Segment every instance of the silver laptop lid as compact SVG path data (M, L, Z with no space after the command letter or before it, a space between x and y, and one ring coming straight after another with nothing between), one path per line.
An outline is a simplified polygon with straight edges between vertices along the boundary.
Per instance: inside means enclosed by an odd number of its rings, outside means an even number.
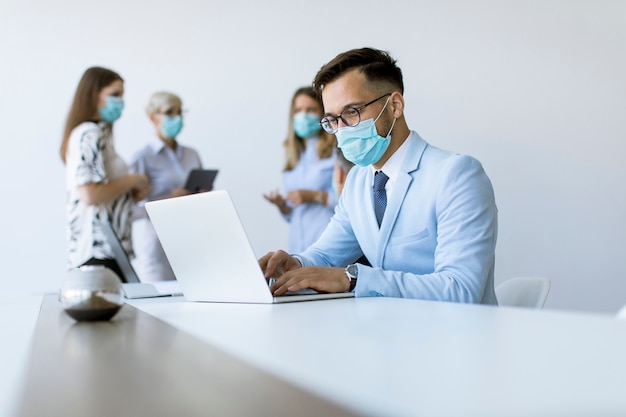
M225 190L216 191L156 201L146 203L146 209L172 268L180 284L184 296L191 301L251 303L277 303L353 297L355 293L318 293L312 290L307 290L273 298L232 200Z
M145 205L147 212L185 297L192 301L272 303L273 298L229 194L224 190L203 193L149 202Z

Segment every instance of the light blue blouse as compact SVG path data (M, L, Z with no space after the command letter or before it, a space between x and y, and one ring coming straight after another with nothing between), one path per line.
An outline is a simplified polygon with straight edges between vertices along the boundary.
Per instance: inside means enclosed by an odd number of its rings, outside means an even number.
M316 148L317 138L311 138L306 141L306 146L297 165L290 171L283 171L283 183L284 195L293 190L303 189L310 190L323 190L328 194L327 205L323 206L317 203L306 203L292 209L292 213L284 218L290 223L288 245L288 251L292 253L301 252L317 240L328 224L337 202L337 197L332 188L332 182L334 166L336 156L334 152L330 157L321 159L318 157Z
M146 175L150 179L151 191L145 200L150 201L167 198L174 189L184 185L190 170L203 167L198 153L194 149L178 144L176 151L166 146L164 142L155 136L145 147L136 152L131 160L129 169L133 173L138 173ZM141 202L137 207L135 214L136 218L146 217L145 210Z
M168 197L174 189L184 186L189 172L193 169L202 167L199 155L194 149L178 144L176 151L166 146L160 138L154 137L148 144L134 155L130 164L130 171L148 176L152 188L145 201L159 200ZM146 214L144 202L140 202L135 206L133 232L136 237L134 243L136 258L133 264L141 281L151 281L172 280L174 276L157 236Z

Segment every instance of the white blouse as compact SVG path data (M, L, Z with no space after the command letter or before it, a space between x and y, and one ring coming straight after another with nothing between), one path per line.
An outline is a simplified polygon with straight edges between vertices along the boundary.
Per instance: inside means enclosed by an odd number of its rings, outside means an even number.
M132 257L131 227L133 202L130 193L126 193L107 203L96 205L87 205L79 199L79 186L91 183L104 183L128 175L128 169L126 163L115 151L110 125L106 123L84 122L71 131L66 156L66 207L67 225L66 234L68 245L68 268L76 268L91 258L103 259L114 258L113 252L102 231L102 224L110 220L126 252Z

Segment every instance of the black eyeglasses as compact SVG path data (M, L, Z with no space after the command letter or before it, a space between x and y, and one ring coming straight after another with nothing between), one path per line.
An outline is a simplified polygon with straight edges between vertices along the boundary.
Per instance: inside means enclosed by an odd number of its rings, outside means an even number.
M349 107L343 110L340 115L336 116L329 115L325 116L321 119L320 124L323 130L330 134L335 134L339 128L339 121L340 119L346 126L353 127L358 125L361 121L360 114L361 111L368 106L385 97L391 95L391 93L387 93L359 107Z

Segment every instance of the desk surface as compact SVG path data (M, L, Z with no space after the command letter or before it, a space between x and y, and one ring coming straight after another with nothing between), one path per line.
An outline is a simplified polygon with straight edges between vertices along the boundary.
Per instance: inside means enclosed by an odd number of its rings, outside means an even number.
M21 397L17 402L14 416L23 417L59 416L68 417L94 417L219 416L355 416L355 414L302 390L252 366L130 306L124 306L112 321L94 322L76 322L65 314L55 297L45 297L35 333Z
M39 313L41 302L43 297L38 295L12 294L0 294L0 332L2 339L0 346L2 365L0 376L0 417L14 417L14 405L16 398L20 396L21 383L27 363L29 348Z
M626 416L626 323L608 316L382 298L345 299L274 305L191 303L181 297L138 300L123 308L113 321L98 324L76 323L62 313L53 297L45 297L27 364L20 379L25 379L19 402L21 415L47 415L36 409L47 401L63 404L46 393L51 390L64 393L67 406L62 415L119 415L187 415L202 415L220 408L220 415L330 415L409 416ZM30 301L0 306L8 308L29 304L23 311L32 312ZM118 363L114 355L125 355L127 360ZM122 379L114 370L124 369Z
M276 305L193 303L178 298L134 301L135 306L227 352L302 388L365 415L404 416L543 416L547 415L572 416L626 416L626 323L607 316L385 298L344 299Z

